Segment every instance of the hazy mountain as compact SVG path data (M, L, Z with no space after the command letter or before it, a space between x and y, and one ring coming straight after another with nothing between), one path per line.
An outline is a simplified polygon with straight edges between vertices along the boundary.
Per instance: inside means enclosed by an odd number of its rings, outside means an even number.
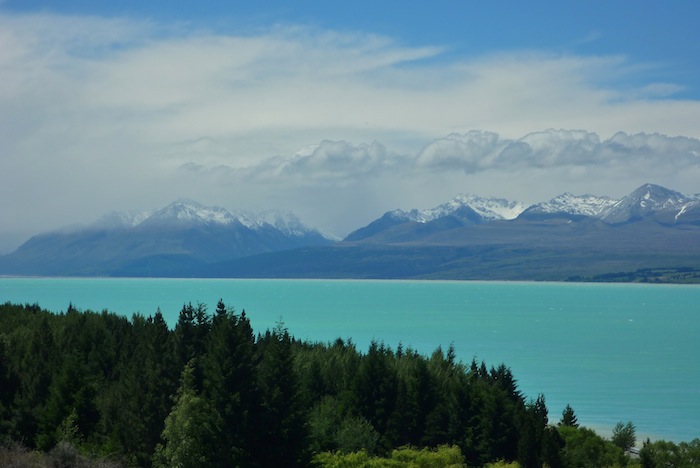
M429 278L521 280L612 279L637 280L650 277L667 281L700 281L700 198L647 183L620 200L590 195L563 194L525 209L521 203L463 194L430 210L393 210L347 236L343 242L333 242L288 212L234 213L219 207L209 207L184 199L150 213L110 213L88 227L44 234L33 237L13 253L0 258L0 274L155 276L341 278Z
M0 272L4 274L77 275L188 276L195 266L257 254L311 245L322 245L332 242L319 232L306 226L293 214L268 212L260 216L250 213L240 218L223 208L206 206L191 200L179 200L152 213L146 212L110 213L87 227L64 230L34 236L11 254L0 259Z
M456 203L453 210L429 210L391 211L347 237L346 241L325 247L313 247L253 256L207 266L208 275L232 277L405 278L519 280L571 280L700 282L700 200L695 196L686 196L648 183L621 200L595 196L563 194L549 201L531 206L513 219L487 219L467 204Z

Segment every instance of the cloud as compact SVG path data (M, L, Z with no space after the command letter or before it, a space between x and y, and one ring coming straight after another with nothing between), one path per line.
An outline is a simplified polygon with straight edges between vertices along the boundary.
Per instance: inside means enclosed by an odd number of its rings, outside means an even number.
M692 138L640 133L632 135L621 132L602 142L596 133L579 130L549 130L530 133L519 139L514 140L500 137L492 132L471 131L465 134L454 134L434 141L425 147L416 157L416 167L440 171L456 169L462 170L467 174L496 169L506 171L527 168L553 168L567 166L592 166L604 168L615 165L628 165L633 169L641 164L652 165L661 170L668 166L694 166L700 164L700 141Z
M377 142L355 145L346 141L330 141L326 140L312 148L305 148L290 158L275 158L267 161L246 171L259 180L277 182L281 179L289 180L295 183L313 182L333 185L371 177L382 177L392 170L401 170L400 157L390 154L383 145Z
M459 57L446 48L429 44L409 47L390 38L359 32L342 33L300 26L272 27L252 32L189 30L181 25L125 18L0 13L0 198L14 201L0 207L0 224L28 233L68 223L89 221L112 209L156 208L182 196L235 209L280 208L306 212L338 234L388 208L430 207L464 190L517 198L550 196L590 184L588 190L606 194L649 180L683 190L696 185L700 102L672 98L678 87L663 80L624 86L640 65L623 56L582 56L518 50ZM586 129L561 131L547 128Z
M579 130L549 130L529 133L518 139L505 138L494 132L472 131L436 139L416 153L392 152L380 143L355 144L345 141L327 141L305 148L290 156L271 158L249 167L212 166L207 168L192 161L180 168L195 176L223 184L232 184L258 194L273 191L281 198L276 203L300 199L304 193L314 193L326 202L343 190L354 193L374 193L378 200L365 202L363 207L378 206L390 207L389 202L402 203L404 208L417 207L404 204L411 199L421 208L430 207L428 200L451 197L462 191L484 190L485 195L508 196L528 202L542 201L566 191L580 190L605 195L621 196L642 183L652 181L681 190L697 190L690 174L697 174L700 169L700 140L684 137L671 137L656 133L627 134L620 132L603 141L596 133ZM534 186L533 181L539 178L543 180Z

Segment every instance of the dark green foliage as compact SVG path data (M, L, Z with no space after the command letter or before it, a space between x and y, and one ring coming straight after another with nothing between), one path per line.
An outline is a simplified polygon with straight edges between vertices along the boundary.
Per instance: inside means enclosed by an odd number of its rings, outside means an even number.
M210 329L211 323L210 318L206 312L206 307L202 304L198 304L196 308L190 303L184 305L179 314L178 320L174 332L174 338L175 354L178 365L181 368L192 359L203 355L205 351L205 341ZM201 386L201 376L195 376L198 386Z
M306 436L306 423L307 417L304 407L300 404L298 376L294 370L293 344L288 332L281 322L272 332L268 332L260 341L264 351L260 359L258 382L261 402L256 422L256 450L253 454L255 461L261 466L307 466L309 461Z
M4 439L10 433L10 409L17 390L18 384L16 377L10 369L10 360L6 348L4 337L0 334L0 440Z
M361 362L352 390L354 394L354 401L357 412L371 424L380 434L385 434L384 438L380 440L380 444L389 450L393 445L391 440L386 437L388 423L395 407L397 392L397 379L396 372L392 365L394 356L390 349L373 341L370 346L367 354Z
M566 408L562 411L562 417L558 425L566 426L575 427L579 426L577 418L571 406L567 404Z
M374 341L363 355L350 340L339 339L328 344L296 341L282 325L255 337L245 311L238 314L220 300L212 317L204 305L184 304L173 331L168 328L159 310L151 318L136 314L130 320L111 313L80 312L71 307L63 314L52 314L35 306L0 305L0 435L64 460L83 460L85 456L110 459L127 466L308 466L316 453L329 452L368 459L374 456L403 457L395 447L412 446L405 452L430 458L435 455L425 447L449 446L455 457L471 466L481 466L498 460L517 461L523 466L605 466L624 462L622 450L577 424L573 411L568 406L558 427L550 427L544 396L526 402L508 366L489 367L475 360L468 366L456 361L454 349L438 349L427 358L408 348L393 349ZM652 444L643 451L643 460L666 460L672 451Z
M642 468L660 468L664 467L687 468L692 468L700 466L700 439L696 438L690 442L682 442L678 444L664 440L652 442L647 439L644 443L639 455Z
M590 429L582 427L563 426L559 426L558 431L565 443L563 451L563 458L564 466L574 468L601 467L607 467L621 464L620 462L625 460L623 452L620 448L607 441Z
M255 343L249 321L243 312L239 317L233 310L226 307L220 300L211 324L211 329L206 342L206 352L203 359L204 395L211 401L222 420L222 431L216 435L217 443L215 462L224 465L232 464L237 465L248 464L250 459L251 433L259 401L256 383L257 370L254 359Z
M156 466L171 467L207 467L216 462L215 457L217 445L217 434L222 433L222 420L210 401L202 396L197 387L197 358L193 358L185 367L182 374L180 385L174 400L174 405L172 410L165 420L165 425L162 436L163 444L157 446L154 461Z

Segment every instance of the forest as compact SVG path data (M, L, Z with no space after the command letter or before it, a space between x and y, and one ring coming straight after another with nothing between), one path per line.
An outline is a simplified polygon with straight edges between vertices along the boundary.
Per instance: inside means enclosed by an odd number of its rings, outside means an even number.
M646 441L637 455L629 456L636 440L634 424L617 424L610 441L580 425L570 405L551 420L543 394L531 399L519 392L513 372L504 364L488 367L484 362L458 363L453 347L424 356L409 347L393 349L374 341L364 353L349 338L327 343L297 341L280 321L272 330L255 334L246 315L220 301L212 314L204 304L183 304L175 327L169 328L159 310L151 316L135 315L129 318L110 312L79 311L71 306L62 313L47 312L38 305L0 304L0 466L154 466L161 467L238 466L244 467L343 466L491 466L528 467L699 466L700 440L679 444L663 441Z

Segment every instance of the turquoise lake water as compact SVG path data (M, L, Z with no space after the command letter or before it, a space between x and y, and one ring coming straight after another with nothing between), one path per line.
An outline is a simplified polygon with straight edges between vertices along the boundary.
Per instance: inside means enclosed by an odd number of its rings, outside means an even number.
M182 305L187 302L207 304L211 312L220 298L239 312L245 309L257 333L273 327L281 319L296 338L328 342L338 337L351 338L363 353L372 339L383 341L395 349L399 342L428 355L439 346L454 345L458 358L468 363L475 357L489 366L504 363L511 368L523 393L534 400L540 392L545 395L551 422L557 422L565 405L571 404L581 423L606 435L617 421L633 421L639 437L687 442L700 435L700 291L699 286L487 282L159 279L0 278L0 302L35 303L53 312L65 311L70 303L80 310L107 310L129 316L136 312L151 316L159 306L169 324L174 325Z

